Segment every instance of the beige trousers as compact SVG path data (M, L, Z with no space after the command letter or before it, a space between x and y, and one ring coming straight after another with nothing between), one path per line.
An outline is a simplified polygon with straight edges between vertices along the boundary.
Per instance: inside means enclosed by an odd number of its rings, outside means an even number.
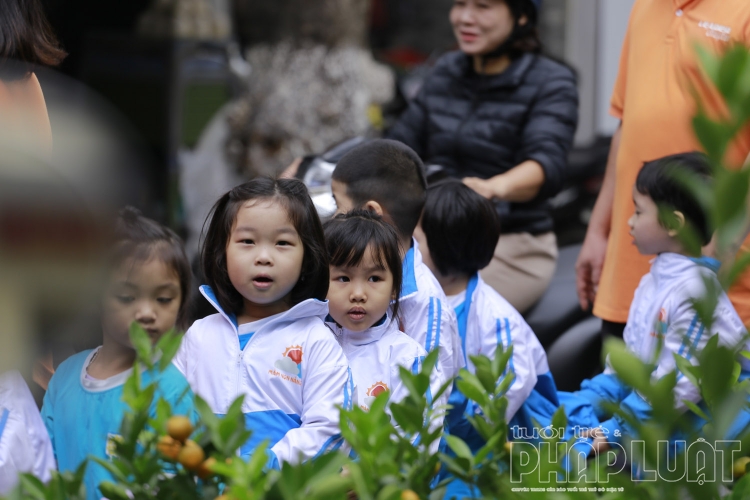
M489 265L480 272L482 279L490 285L516 308L519 312L523 313L533 305L547 289L555 270L558 254L556 238L552 231L537 235L532 235L528 233L513 233L501 235L495 250L493 258Z

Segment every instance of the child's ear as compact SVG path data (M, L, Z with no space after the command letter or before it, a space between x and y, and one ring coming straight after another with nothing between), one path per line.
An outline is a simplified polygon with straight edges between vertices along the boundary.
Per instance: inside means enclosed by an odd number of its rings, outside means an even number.
M676 237L680 231L684 228L685 224L685 218L684 214L680 211L675 210L670 214L673 222L673 227L667 230L670 237Z
M369 200L364 204L363 208L367 210L371 211L375 213L379 216L382 217L384 212L382 207L378 202L373 200Z

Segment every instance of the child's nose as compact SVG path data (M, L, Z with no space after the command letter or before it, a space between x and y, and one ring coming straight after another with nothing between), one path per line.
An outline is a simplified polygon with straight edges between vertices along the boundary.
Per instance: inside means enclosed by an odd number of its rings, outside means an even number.
M366 294L364 288L360 285L354 285L351 292L350 299L355 302L362 302L366 301Z
M256 255L255 261L256 265L267 265L273 263L269 251L264 247L260 247Z
M140 306L136 311L136 321L143 324L152 323L156 320L156 314L155 309L152 304L148 301L143 301Z

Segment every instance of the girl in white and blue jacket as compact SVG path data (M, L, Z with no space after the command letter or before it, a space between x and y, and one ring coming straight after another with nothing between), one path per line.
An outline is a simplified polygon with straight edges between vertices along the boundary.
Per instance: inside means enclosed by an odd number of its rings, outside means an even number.
M355 210L332 218L324 226L327 247L330 259L329 312L328 323L342 346L351 366L354 383L353 402L368 412L377 394L388 392L389 402L399 402L409 394L400 377L401 366L417 374L427 353L421 345L399 329L398 321L399 295L402 285L402 269L398 238L396 230L374 213L366 210ZM427 397L431 402L431 394L440 388L440 375L434 369L431 374ZM442 415L438 414L430 423L431 428L442 426Z
M221 197L214 206L202 250L202 266L208 286L201 287L201 291L218 313L195 322L185 335L174 363L187 378L196 394L205 399L216 414L224 415L235 398L244 396L242 407L247 428L252 431L251 439L240 448L241 456L247 458L263 440L269 441L268 466L276 469L284 462L297 463L341 446L338 406L348 407L351 403L352 391L349 368L342 349L324 322L329 309L325 300L329 282L329 268L321 223L304 185L299 180L258 178L236 187Z
M599 425L591 405L581 398L570 395L563 402L559 399L554 380L549 370L545 351L534 333L517 310L479 277L478 271L491 262L500 232L500 221L492 203L459 181L449 180L433 184L427 191L427 199L421 221L415 232L425 262L440 283L456 313L467 370L474 374L475 368L470 356L483 355L493 359L499 347L506 351L512 346L514 352L498 382L513 375L513 381L504 395L508 402L505 418L510 428L509 437L513 439L535 439L535 428L548 426L558 408L563 404L568 419L565 440L573 437L574 426L590 428ZM467 420L467 416L481 415L481 408L454 387L449 400L452 407L446 417L446 432L463 439L475 453L485 442ZM475 497L478 493L459 480L448 483L445 499Z
M644 164L633 188L635 211L629 220L630 233L640 253L646 255L656 254L649 273L644 276L635 292L624 333L627 348L645 362L655 365L650 377L655 381L676 370L675 356L681 356L694 365L711 336L717 333L720 345L738 347L747 332L724 291L718 295L711 331L707 331L693 305L711 291L706 286L706 282L713 282L713 290L722 290L716 276L719 263L714 259L700 256L700 248L689 249L680 237L680 232L688 227L704 246L712 237L707 216L700 204L685 187L678 176L691 174L705 184L710 182L711 167L704 155L697 153L685 153L669 156ZM608 415L604 402L614 403L639 421L649 420L652 405L638 393L625 385L608 364L603 373L583 382L578 393L592 402L602 423L595 442L595 449L606 450L610 442L618 443L632 431L626 420L617 415ZM701 405L700 390L686 377L678 371L673 403L677 409L686 410L685 401ZM734 423L727 438L734 438L750 421L750 412L744 409ZM750 379L750 362L742 358L740 380ZM697 429L705 423L696 419L694 424Z

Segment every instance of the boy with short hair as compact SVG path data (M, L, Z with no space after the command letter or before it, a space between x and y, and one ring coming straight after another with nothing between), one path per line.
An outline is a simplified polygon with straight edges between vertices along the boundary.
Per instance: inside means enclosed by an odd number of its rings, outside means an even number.
M511 430L510 439L529 439L536 434L533 429L550 425L555 411L564 403L568 421L567 439L573 437L573 426L596 427L598 422L589 403L570 394L560 401L542 344L517 310L479 276L479 271L491 261L500 235L500 220L492 203L458 180L447 180L430 186L421 220L415 231L415 236L423 252L425 262L441 285L457 315L459 333L468 370L474 374L475 367L469 356L482 355L494 358L500 345L506 352L512 345L513 353L498 384L507 377L515 377L504 395L508 401L505 418ZM464 440L474 453L486 443L465 417L481 415L481 408L454 388L449 401L452 407L446 418L448 432ZM453 480L447 487L445 498L476 498L478 493L459 480Z
M509 426L527 430L529 436L535 422L542 427L550 423L553 413L560 405L554 381L550 372L545 352L537 337L517 310L479 276L478 272L491 261L500 233L500 221L492 203L458 180L449 180L435 184L428 189L426 205L415 236L423 252L425 262L440 283L457 315L459 332L468 370L474 372L475 368L469 356L483 355L493 358L500 343L505 351L513 345L513 354L508 363L503 378L512 374L514 379L504 396L509 400L505 416ZM485 444L459 412L451 410L449 416L449 429L452 434L461 436L475 450ZM466 414L473 415L480 411L476 404L454 390L450 400L454 408L466 407ZM569 417L582 426L599 424L589 409Z
M710 241L712 234L707 215L698 201L679 178L679 174L689 174L707 183L711 181L711 167L704 155L694 152L667 156L644 164L633 188L635 212L628 221L631 236L640 253L646 255L656 254L649 273L644 276L635 292L624 333L627 348L644 361L653 362L654 354L659 353L651 378L656 380L677 369L674 357L675 353L694 364L713 333L719 335L719 344L734 347L742 341L746 330L725 292L720 293L713 318L712 332L707 332L693 306L693 302L702 298L707 293L705 280L714 281L716 291L721 289L716 276L719 264L716 260L690 251L680 238L680 233L687 228L691 229L703 246ZM652 411L649 402L618 379L608 364L603 373L583 382L577 394L592 402L600 419L609 417L602 406L604 402L615 403L640 421L648 420ZM596 439L598 443L619 442L624 434L633 433L626 421L616 414L602 423ZM687 378L678 373L677 383L674 390L676 407L685 410L684 399L699 404L701 397L698 388ZM741 358L742 367L741 380L750 376L750 361ZM746 411L740 419L749 420Z
M399 319L402 330L424 347L427 352L439 348L439 356L435 369L439 374L441 385L457 375L464 362L457 333L456 317L436 279L422 261L422 255L412 236L421 214L425 199L426 183L422 162L416 153L407 146L397 141L380 139L371 141L356 147L341 158L332 174L332 192L337 205L337 213L343 213L355 209L366 209L374 212L396 228L399 237L403 261L403 279L399 303ZM447 390L436 406L447 401Z

